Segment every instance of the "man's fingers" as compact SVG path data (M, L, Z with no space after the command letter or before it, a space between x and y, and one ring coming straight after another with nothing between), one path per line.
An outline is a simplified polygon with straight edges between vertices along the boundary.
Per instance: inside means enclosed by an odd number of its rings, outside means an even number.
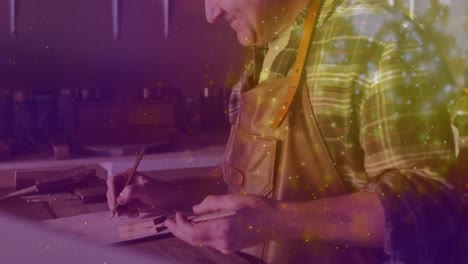
M165 226L170 230L172 234L178 238L187 242L188 243L193 245L194 241L193 240L192 230L193 226L192 225L180 212L176 212L176 217L174 218L167 218L164 223Z
M108 176L106 183L108 190L106 194L108 202L109 207L111 211L114 206L117 197L123 189L128 178L129 173L128 170L116 174L109 177Z
M117 174L110 176L106 181L108 189L106 193L107 201L109 209L113 210L115 203L119 205L117 213L120 215L131 215L129 216L137 215L133 212L145 211L147 212L157 209L155 202L151 197L150 192L151 190L148 184L150 182L148 177L142 174L137 172L132 179L129 185L125 186L132 169L128 169ZM130 214L126 212L129 210L133 210Z
M221 210L221 209L225 209L226 205L223 201L223 196L211 195L205 198L200 204L196 205L194 205L192 209L194 213L199 214L203 214Z
M133 184L135 185L129 185L124 188L120 194L116 199L118 204L120 205L124 205L128 204L133 201L133 200L142 198L144 195L144 190L141 185L137 185Z
M209 245L212 239L210 236L213 233L209 230L210 226L199 226L199 224L193 224L187 220L185 216L181 213L177 211L175 219L170 219L170 218L166 220L165 224L168 228L177 238L181 239L194 246L198 246Z
M206 222L198 223L194 224L192 232L196 242L195 245L203 246L207 246L218 250L225 254L229 253L228 250L227 235L226 231L228 230L225 221L220 219L216 220L211 220Z
M107 201L109 210L113 210L113 209L115 205L115 197L113 193L113 190L109 189L108 190L106 193Z
M176 228L177 230L177 225L174 219L167 218L164 223L164 224L175 236Z
M193 239L193 224L188 221L184 215L180 212L176 212L175 218L175 222L176 222L178 231L182 231L180 233L185 235L186 238L190 238Z
M247 200L241 199L235 195L210 195L205 198L200 204L193 206L192 210L197 214L202 214L219 211L236 211L245 207L249 205Z
M148 182L148 176L146 176L140 173L136 172L134 178L133 177L133 182L136 184L142 185Z
M117 213L118 217L127 217L131 218L138 217L140 213L138 210L130 209L124 206L125 207L120 207L117 209Z
M176 217L172 219L170 218L166 219L165 226L171 231L174 236L194 246L206 246L214 248L226 254L231 252L228 247L227 241L224 232L222 232L226 230L226 223L221 220L211 220L207 222L193 224L188 221L181 213L176 213Z

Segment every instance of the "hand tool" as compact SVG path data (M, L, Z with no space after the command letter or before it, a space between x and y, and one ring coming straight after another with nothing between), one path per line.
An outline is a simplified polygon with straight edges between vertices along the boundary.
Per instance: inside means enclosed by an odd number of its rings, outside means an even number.
M48 180L39 182L34 185L8 194L0 199L0 200L4 200L12 198L19 197L31 194L36 194L56 192L67 190L71 189L76 187L85 185L89 179L89 175L76 175L71 177L63 178Z
M129 185L132 180L142 158L144 154L145 150L143 147L137 159L129 176L128 177L126 182L122 190L127 186ZM112 211L110 221L114 217L117 211L118 207L117 200L117 196L114 203L114 207Z

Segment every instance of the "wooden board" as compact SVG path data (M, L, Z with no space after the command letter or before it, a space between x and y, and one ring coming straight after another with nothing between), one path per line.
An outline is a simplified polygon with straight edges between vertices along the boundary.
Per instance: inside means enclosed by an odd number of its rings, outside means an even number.
M46 220L51 218L51 213L47 209L42 203L26 203L23 199L18 198L18 199L7 200L0 202L0 212L10 214L15 216L38 221ZM0 195L6 194L10 192L9 190L0 189Z
M102 246L87 241L83 241L70 238L55 232L51 232L38 223L33 222L6 214L0 211L0 222L2 226L1 232L2 240L0 244L0 263L5 264L22 264L49 263L53 264L57 263L78 264L143 264L166 263L194 263L189 261L179 261L169 257L165 258L163 254L150 254L130 248L121 248Z
M119 243L144 238L150 236L155 233L141 233L134 236L127 236L121 237L118 231L120 227L143 222L149 218L157 217L158 215L153 214L134 219L130 218L122 218L114 217L111 221L110 218L111 215L109 211L92 213L44 221L47 226L57 231L69 233L72 237L89 239L97 242L101 244L108 244Z
M141 221L149 216L137 219L123 219L115 218L109 221L110 215L109 211L93 213L45 221L43 223L49 227L62 233L74 239L84 239L91 240L100 244L112 244L146 254L151 257L152 256L168 259L170 263L213 264L223 263L228 264L250 264L237 254L231 254L225 255L211 248L205 247L194 247L176 238L166 234L161 236L157 239L157 235L152 237L140 238L135 237L122 239L119 235L118 227ZM151 215L151 217L156 217L156 215Z

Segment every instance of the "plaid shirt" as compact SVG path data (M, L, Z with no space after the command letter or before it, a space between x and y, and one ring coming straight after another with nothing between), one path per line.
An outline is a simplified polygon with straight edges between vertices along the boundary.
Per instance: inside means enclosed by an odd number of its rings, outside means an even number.
M436 54L435 47L424 39L424 35L412 20L395 10L384 1L372 0L325 0L316 27L316 31L306 63L305 78L310 94L310 101L326 144L338 172L350 191L371 191L378 194L384 207L387 224L385 245L386 263L432 263L437 255L438 248L430 243L448 236L455 228L458 197L448 171L455 158L455 149L447 105L456 91L443 59ZM306 11L299 15L294 25L288 28L289 41L285 48L275 57L272 64L264 68L261 75L265 78L283 77L291 74L291 66L295 59ZM253 61L232 91L230 112L231 122L237 118L239 92L250 88L249 80L255 69Z

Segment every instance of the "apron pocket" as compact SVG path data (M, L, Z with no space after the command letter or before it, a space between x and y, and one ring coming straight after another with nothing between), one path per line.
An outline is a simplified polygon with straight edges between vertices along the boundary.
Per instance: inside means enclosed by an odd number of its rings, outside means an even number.
M276 139L267 137L263 137L246 133L234 126L230 138L223 165L223 172L225 181L228 185L231 191L238 193L243 193L263 196L267 196L271 194L273 190L275 173L275 164L277 149L280 142Z

